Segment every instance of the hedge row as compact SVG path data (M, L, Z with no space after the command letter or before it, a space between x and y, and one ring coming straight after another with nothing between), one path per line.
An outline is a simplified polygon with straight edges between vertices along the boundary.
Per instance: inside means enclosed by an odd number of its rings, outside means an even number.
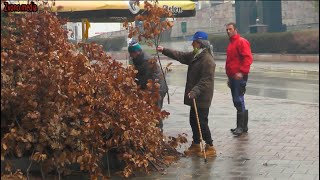
M122 48L127 46L127 41L126 37L121 36L121 37L103 38L96 38L88 39L87 42L94 42L103 46L104 51L108 52L113 51L118 51L122 49Z
M272 33L266 33L250 34L242 35L251 43L252 53L277 53L300 54L319 54L319 29L312 29L314 30L294 31L290 32ZM214 47L214 52L226 52L226 48L229 42L227 35L210 35L209 38Z

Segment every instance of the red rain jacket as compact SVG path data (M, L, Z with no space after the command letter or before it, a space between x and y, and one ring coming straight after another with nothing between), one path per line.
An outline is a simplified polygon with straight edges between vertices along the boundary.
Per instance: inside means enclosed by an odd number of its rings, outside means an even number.
M253 60L252 54L251 51L250 44L247 40L243 38L238 34L237 34L228 39L230 40L229 44L227 48L227 58L225 67L227 76L229 77L233 77L236 73L240 72L244 75L247 75L250 71L250 65L252 64Z

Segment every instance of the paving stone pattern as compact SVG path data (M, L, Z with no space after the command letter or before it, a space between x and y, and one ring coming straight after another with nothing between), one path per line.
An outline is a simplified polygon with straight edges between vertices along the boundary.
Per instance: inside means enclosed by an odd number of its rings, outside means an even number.
M319 179L319 104L314 104L285 100L246 95L246 103L249 110L249 131L247 135L243 135L239 137L234 137L230 132L230 128L234 127L236 123L236 112L233 106L230 93L215 92L209 116L209 126L211 130L218 156L210 159L205 164L203 158L193 157L183 157L180 161L166 169L164 172L154 173L149 176L139 175L130 179L221 179L297 179ZM190 107L183 104L183 99L184 87L170 86L171 98L170 104L164 101L164 109L171 113L170 117L164 121L164 133L169 136L184 133L188 133L188 144L183 145L179 150L181 152L191 144L192 139L192 135L188 119Z

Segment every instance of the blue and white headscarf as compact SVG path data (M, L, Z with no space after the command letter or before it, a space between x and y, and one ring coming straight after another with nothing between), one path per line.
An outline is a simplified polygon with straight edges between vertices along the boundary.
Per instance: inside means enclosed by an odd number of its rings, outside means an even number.
M142 49L139 43L135 41L133 41L129 43L128 50L129 52L133 52L142 51Z

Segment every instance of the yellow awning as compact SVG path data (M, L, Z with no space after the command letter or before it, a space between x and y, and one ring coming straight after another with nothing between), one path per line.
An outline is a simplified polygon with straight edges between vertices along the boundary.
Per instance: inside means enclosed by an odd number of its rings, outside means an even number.
M134 6L131 1L65 1L55 0L55 6L52 6L54 12L58 12L58 16L66 18L70 21L79 22L86 17L90 22L123 22L126 20L133 21L134 17L143 11L144 7L144 1L140 0L140 4L139 7ZM159 6L166 8L172 11L175 18L184 17L194 17L196 13L196 6L194 2L190 0L188 1L164 1L159 0ZM20 4L26 4L28 1L19 1ZM51 1L47 2L52 5Z
M58 12L78 11L97 10L118 9L128 9L129 7L129 1L56 1L55 4L54 11L57 11L57 7L61 6L64 8L60 10ZM195 10L195 3L191 1L161 1L161 0L157 2L159 2L159 6L166 6L170 8L177 8L175 9L181 8L183 12L183 10ZM143 1L141 2L140 3L140 9L144 9L144 1Z

